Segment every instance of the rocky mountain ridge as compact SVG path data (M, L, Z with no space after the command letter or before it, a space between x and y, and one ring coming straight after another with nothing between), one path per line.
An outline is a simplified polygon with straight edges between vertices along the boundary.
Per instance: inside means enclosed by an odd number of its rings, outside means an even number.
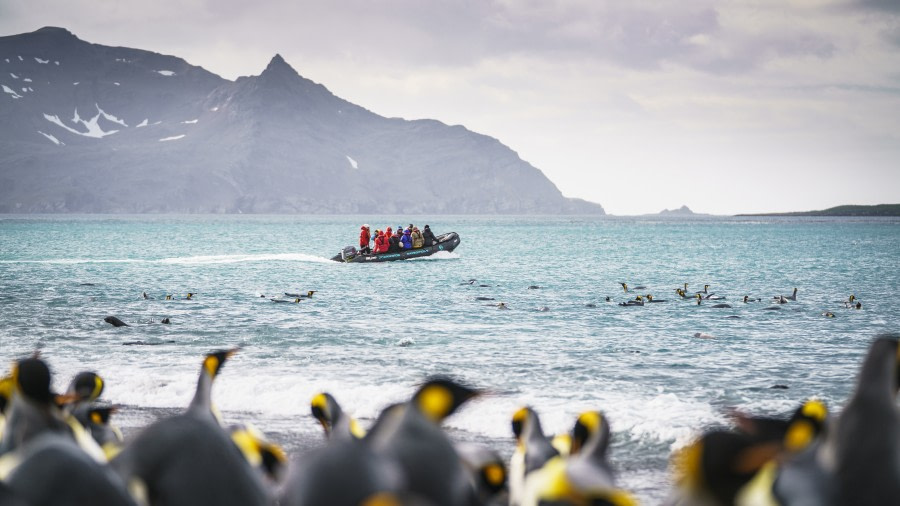
M131 48L103 46L82 41L65 29L49 27L29 33L0 38L0 212L190 213L604 214L601 205L566 198L544 174L496 139L437 121L386 118L333 95L326 87L301 76L279 55L275 55L261 74L229 81L176 57Z

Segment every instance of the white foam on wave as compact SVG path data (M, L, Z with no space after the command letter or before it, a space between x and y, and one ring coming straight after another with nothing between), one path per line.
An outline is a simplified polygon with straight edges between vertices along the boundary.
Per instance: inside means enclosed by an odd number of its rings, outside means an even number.
M423 261L444 260L457 259L461 258L459 254L454 252L440 251L426 257L412 258L408 260Z
M684 400L672 393L660 393L650 396L611 390L597 393L595 400L579 400L523 395L501 399L489 397L472 402L447 421L447 426L493 437L510 437L509 423L514 412L524 406L531 406L538 412L544 431L549 434L570 432L578 414L590 410L601 410L608 419L612 430L635 442L643 440L668 444L673 450L689 443L699 427L725 421L711 405L705 402Z
M282 253L280 254L251 254L217 255L165 258L157 261L161 263L165 264L186 265L225 264L251 262L276 261L294 261L309 262L332 263L330 259L307 254L297 253Z

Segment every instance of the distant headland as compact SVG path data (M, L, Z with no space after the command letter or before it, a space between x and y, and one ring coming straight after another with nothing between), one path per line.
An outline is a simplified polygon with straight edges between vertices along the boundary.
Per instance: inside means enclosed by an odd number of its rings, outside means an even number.
M892 217L900 217L900 204L880 204L878 205L846 205L838 206L822 210L800 212L768 213L739 214L735 216L810 216L833 217L875 217L879 216Z

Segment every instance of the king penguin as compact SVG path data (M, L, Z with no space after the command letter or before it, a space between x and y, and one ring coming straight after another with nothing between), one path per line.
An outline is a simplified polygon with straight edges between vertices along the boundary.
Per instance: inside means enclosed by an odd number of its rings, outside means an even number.
M87 504L98 506L132 506L136 504L128 492L123 481L109 468L99 463L82 450L71 438L55 433L43 433L22 448L21 462L10 474L6 481L11 489L31 506L77 506Z
M331 394L323 392L314 396L311 402L311 413L319 422L322 426L325 432L326 438L361 438L365 436L365 432L356 420L344 412L339 404Z
M66 422L63 413L56 404L57 396L51 390L51 376L50 369L44 361L36 357L32 357L15 362L11 378L12 392L6 408L6 419L0 444L0 455L13 451L22 446L31 439L45 432L58 433L71 436L73 431Z
M514 413L512 419L512 430L516 439L517 447L510 460L509 473L510 505L515 506L520 504L523 496L525 480L528 474L540 468L552 458L557 456L561 453L554 447L551 441L543 432L538 414L530 407L523 407Z
M389 408L389 412L366 437L373 450L398 464L402 471L410 492L438 506L450 506L470 504L474 499L474 492L467 474L451 442L441 428L441 423L468 400L479 395L479 391L446 377L432 377L419 387L412 399L398 407Z
M224 350L206 355L202 365L194 397L185 413L160 420L145 429L111 461L111 465L125 480L131 491L149 505L190 505L251 506L269 504L271 500L259 475L255 472L218 422L211 403L211 388L224 363L236 350Z
M874 505L893 503L900 497L900 411L897 406L897 393L900 386L900 347L898 343L899 335L879 335L872 344L864 360L859 374L855 391L837 420L826 442L826 458L831 461L838 487L837 504Z
M612 469L607 459L610 436L609 426L603 414L598 411L588 411L581 414L573 427L571 453L568 457L558 456L552 458L540 469L529 475L526 480L522 506L535 506L541 504L577 505L586 504L597 504L613 506L633 506L637 504L630 494L616 487Z

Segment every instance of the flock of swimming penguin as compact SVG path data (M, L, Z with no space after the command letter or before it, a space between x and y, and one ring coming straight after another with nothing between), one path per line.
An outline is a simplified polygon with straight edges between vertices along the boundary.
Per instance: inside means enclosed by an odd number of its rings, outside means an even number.
M224 426L211 398L212 384L237 349L212 352L203 358L194 398L183 413L158 420L126 441L110 421L118 407L100 400L105 383L97 373L85 371L76 375L63 395L53 393L49 364L37 355L15 361L10 375L0 381L0 505L192 505L324 505L392 506L397 505L636 505L633 495L617 486L609 455L611 427L603 411L588 411L578 415L569 434L544 435L537 411L525 406L511 415L511 433L518 445L508 465L493 448L452 442L440 425L467 401L485 392L448 377L432 377L421 384L409 400L386 407L366 432L327 392L316 395L310 402L311 413L324 429L326 444L290 459L253 426ZM707 431L672 456L673 487L667 505L895 505L900 497L900 411L897 404L900 375L900 335L882 335L873 340L859 372L856 389L840 414L831 416L822 400L806 399L788 419L735 414L734 429Z
M699 306L703 305L705 301L713 301L713 304L705 306L715 309L733 308L734 306L726 302L718 302L728 298L723 295L718 295L714 292L709 292L710 284L705 284L703 290L692 293L688 292L689 283L684 283L682 287L675 288L674 290L679 299L694 302ZM631 287L625 282L618 283L626 294L638 294L634 297L617 303L620 307L638 307L656 303L666 303L670 300L657 298L646 292L647 286L639 286ZM770 304L761 310L781 310L780 305L797 301L798 290L795 286L791 295L776 295L771 297ZM840 302L845 308L862 309L862 303L854 295L850 295L847 300ZM740 299L742 304L764 302L762 298L744 295ZM501 310L507 310L511 308L507 302L494 302L489 305ZM459 284L481 287L490 287L486 284L476 284L477 279L470 279ZM495 298L486 296L476 296L475 301L495 301ZM823 312L822 316L834 318L836 314L829 310ZM551 311L548 306L539 306L536 310L542 312ZM605 296L605 303L616 303L611 296ZM584 305L592 308L597 307L597 303L589 302ZM542 287L535 285L530 285L528 289L533 291Z

